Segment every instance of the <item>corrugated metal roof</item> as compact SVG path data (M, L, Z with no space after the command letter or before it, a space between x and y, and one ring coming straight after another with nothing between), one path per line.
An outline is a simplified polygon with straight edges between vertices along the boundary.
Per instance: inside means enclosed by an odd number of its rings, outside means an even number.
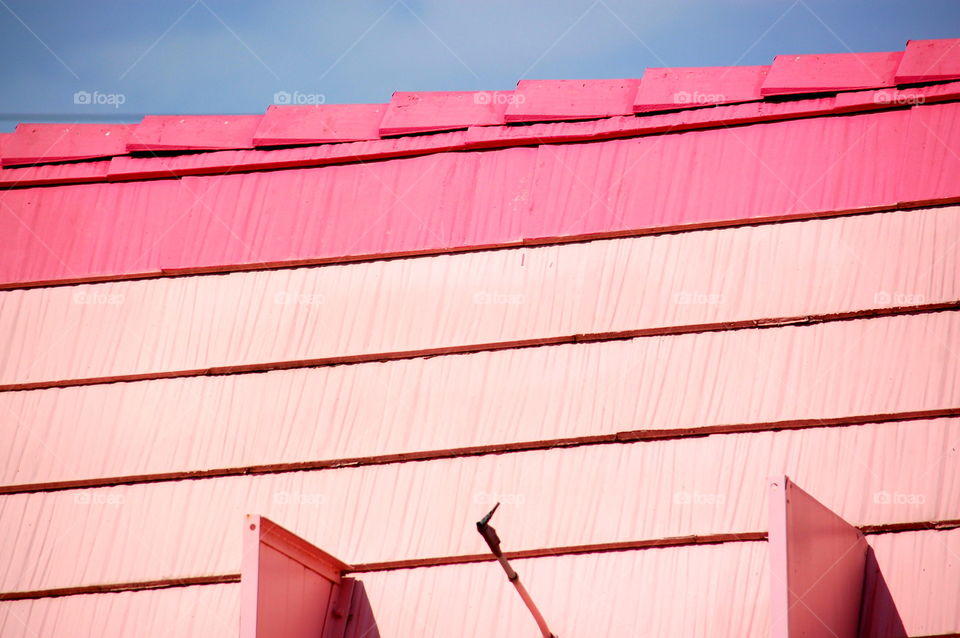
M70 635L236 635L242 514L264 514L350 563L365 584L381 635L521 635L534 627L471 527L499 499L498 526L530 590L558 634L766 635L768 620L765 476L784 473L867 535L893 604L869 575L867 635L881 635L892 612L908 636L959 632L960 615L941 595L957 588L956 527L960 519L958 361L957 230L958 122L957 41L909 42L906 53L778 57L771 68L652 70L640 80L523 81L514 92L397 93L389 105L276 106L263 115L145 118L121 148L84 133L46 153L43 136L60 129L28 129L2 137L1 162L41 162L34 166L0 169L0 223L9 248L0 255L0 285L0 305L0 324L10 343L0 356L0 402L11 426L0 433L0 634ZM674 109L680 96L688 109L636 116L633 110ZM260 144L309 146L254 151ZM134 157L150 148L173 156Z

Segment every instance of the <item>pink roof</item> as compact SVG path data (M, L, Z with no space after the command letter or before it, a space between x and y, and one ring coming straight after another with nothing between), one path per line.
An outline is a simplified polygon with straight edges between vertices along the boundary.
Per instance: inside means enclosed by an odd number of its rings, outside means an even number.
M954 243L960 232L960 86L954 41L910 42L905 53L779 56L771 66L647 70L639 80L521 81L516 91L396 93L389 105L272 106L265 115L150 116L138 125L25 125L0 138L0 331L6 338L0 359L0 604L0 635L11 636L190 636L316 634L323 618L325 638L530 635L536 628L473 526L499 500L496 526L514 566L557 635L768 635L787 607L787 627L829 622L839 637L858 617L862 637L960 634L960 612L949 596L960 587L960 482L957 443L960 438L960 273ZM823 507L799 493L769 505L767 477L787 475ZM288 530L287 544L272 542L264 515ZM841 535L865 562L846 571Z

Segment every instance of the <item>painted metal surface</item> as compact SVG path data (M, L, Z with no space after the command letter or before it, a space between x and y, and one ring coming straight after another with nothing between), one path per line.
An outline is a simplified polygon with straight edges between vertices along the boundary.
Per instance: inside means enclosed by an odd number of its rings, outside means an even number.
M946 176L960 170L960 157L956 149L960 148L960 118L950 104L930 104L916 108L910 124L909 136L916 141L907 150L902 177L904 184L900 194L906 199L914 199L924 201L938 201L946 199L956 181Z
M337 142L343 142L379 139L378 127L386 107L382 104L352 104L346 105L321 104L317 105L270 105L257 127L253 137L253 146Z
M659 68L646 68L633 103L633 110L638 113L665 110L685 109L693 107L756 100L761 99L760 88L769 70L770 66L737 66L733 67Z
M854 53L799 55L779 55L775 57L768 74L761 87L761 94L765 96L825 92L893 86L898 67L903 56L903 51L876 53Z
M122 124L50 124L22 123L17 125L15 132L7 136L4 143L0 163L4 166L29 164L58 161L79 160L125 154L127 140L131 133L131 126Z
M336 621L332 612L344 591L342 576L347 565L262 516L248 514L243 520L243 550L241 580L241 595L240 638L341 638L344 631L334 631Z
M819 502L784 475L768 479L769 507L770 602L771 638L796 638L828 634L838 638L857 638L868 546L863 533Z
M0 186L7 187L20 187L64 183L102 182L106 180L109 170L110 160L102 161L89 161L74 163L52 164L45 164L33 166L13 167L0 168Z
M517 561L548 594L545 598L563 621L558 635L586 635L637 636L638 627L649 628L650 635L706 635L769 636L769 611L766 543L729 543L725 545L662 549ZM35 638L38 634L51 638L123 638L135 627L138 635L175 635L202 638L235 637L238 630L240 585L214 585L130 593L91 595L0 603L0 632L13 638ZM529 620L514 594L502 586L502 576L494 563L359 574L371 600L371 610L383 638L452 635L475 637L494 635L529 635ZM943 604L945 593L955 592L960 586L956 557L960 552L960 534L956 530L915 532L868 537L876 556L876 570L884 576L878 590L885 600L897 602L865 620L865 637L941 635L960 632L960 611L955 604ZM663 613L667 605L677 613Z
M816 326L699 334L561 346L233 376L187 378L0 394L0 414L17 427L0 428L0 484L8 485L370 456L589 436L636 430L669 430L796 419L821 419L959 407L960 364L950 350L960 339L960 312L841 322Z
M896 80L898 84L904 83L952 80L960 79L960 39L941 39L937 40L908 40L905 52L896 73Z
M907 130L936 146L936 138L948 139L956 128L956 103L838 118L820 118L576 145L553 145L482 152L444 153L393 161L184 179L165 186L178 191L158 198L154 182L72 186L0 193L3 229L12 240L0 263L0 282L41 281L96 275L219 267L225 264L251 264L417 252L516 242L523 239L727 223L737 220L816 214L956 196L957 162L911 164ZM125 228L92 250L74 237L86 237L102 218L117 219ZM135 210L109 208L120 196L130 193L154 209L146 220ZM64 198L75 216L69 234L57 223ZM932 119L924 109L937 109L942 115ZM270 231L265 233L262 219L270 219ZM911 179L918 170L926 174L922 180ZM944 185L929 193L930 184Z
M351 564L485 553L486 548L473 523L499 499L498 526L511 529L509 549L529 549L683 536L764 531L767 521L765 476L787 473L816 493L832 494L833 509L852 525L960 519L960 466L957 446L960 418L774 432L745 433L626 444L604 445L327 470L8 495L0 496L0 591L25 591L87 584L136 581L240 572L241 540L235 528L246 512L257 511ZM922 494L922 499L903 499L902 494ZM35 521L29 531L22 528L22 520ZM870 449L869 461L858 461Z
M633 102L639 83L639 79L613 79L609 80L519 80L514 99L507 105L505 116L506 122L523 122L598 118L629 114L633 112Z
M504 123L504 113L509 102L514 99L513 91L466 91L462 92L394 92L379 127L380 135L401 135L466 128L471 126L499 125Z
M252 146L253 137L262 115L207 115L169 116L147 115L143 121L132 129L127 145L127 151L193 150L248 148Z
M960 268L952 258L952 239L960 230L960 207L943 208L628 239L338 266L11 291L0 294L0 330L12 338L0 368L0 383L12 384L412 350L574 334L816 314L958 300L960 296ZM735 254L750 254L750 265L725 266ZM104 224L115 224L104 206Z

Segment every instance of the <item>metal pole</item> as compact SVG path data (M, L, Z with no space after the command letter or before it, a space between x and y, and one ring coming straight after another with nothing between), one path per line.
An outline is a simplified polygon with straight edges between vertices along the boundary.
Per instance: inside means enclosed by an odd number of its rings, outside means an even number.
M513 570L500 547L500 540L494 528L489 525L489 521L499 506L499 501L489 513L476 523L477 529L504 570L509 580L514 586L526 606L533 616L541 632L543 638L557 638L549 629L545 620L520 580L518 574Z

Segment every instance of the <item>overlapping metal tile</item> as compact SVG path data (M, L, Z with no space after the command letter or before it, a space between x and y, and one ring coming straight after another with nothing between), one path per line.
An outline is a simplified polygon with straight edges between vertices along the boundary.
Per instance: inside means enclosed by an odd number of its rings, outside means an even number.
M960 79L960 39L940 39L938 40L912 40L907 42L906 50L896 72L896 83L901 84L906 83L939 81Z
M379 127L380 135L399 135L460 129L471 126L499 125L504 123L504 113L514 96L514 91L467 91L463 92L394 92Z
M259 123L253 137L253 146L342 142L379 139L378 127L387 107L382 104L323 105L271 105Z
M895 76L904 52L820 54L808 55L777 55L761 87L761 94L765 96L829 92L893 86L896 82Z
M900 201L942 199L955 190L957 168L952 161L907 166L910 122L921 135L944 139L953 133L956 104L940 104L839 118L819 118L574 145L553 145L482 152L443 153L394 161L182 179L179 194L151 204L159 209L147 224L134 214L126 232L117 234L86 264L73 261L73 237L110 210L85 208L82 189L104 189L107 201L117 192L157 188L151 184L66 186L24 193L0 192L8 213L1 220L13 237L14 252L41 240L60 259L51 261L46 251L35 251L43 265L5 254L0 273L4 283L218 267L229 265L343 259L359 256L404 254L517 242L525 238L558 237L720 223L890 206ZM56 217L49 202L70 197L75 221L71 232L45 222ZM160 246L161 259L118 259L117 253L138 253L141 246ZM903 180L902 172L920 170L928 174L922 182ZM944 115L930 119L923 109L936 109ZM944 184L934 193L923 192L931 183ZM262 232L264 219L270 219L270 233Z
M513 98L507 106L505 116L506 122L525 122L600 118L633 113L633 101L637 91L639 79L618 79L612 80L520 80Z
M147 115L141 123L132 129L127 145L129 151L205 150L210 149L233 149L252 148L254 134L263 115L205 115L167 116Z
M960 435L960 418L775 432L743 433L627 444L601 445L340 469L206 479L0 496L0 592L235 573L240 570L241 538L235 531L245 512L256 511L350 564L486 553L472 524L500 500L497 530L511 529L511 548L518 550L699 535L763 532L767 527L765 476L787 473L814 493L829 495L832 509L853 525L960 519L960 450L954 445ZM27 534L21 526L24 520L35 522Z
M4 166L91 159L125 154L127 142L131 132L131 126L122 124L48 124L20 123L14 133L7 135L3 144L0 163Z
M696 334L547 347L243 375L189 378L0 394L0 411L20 427L0 430L0 485L11 485L363 457L602 435L637 430L652 431L947 409L955 407L960 391L960 363L952 355L950 345L960 340L960 312L869 319L800 327Z
M955 301L960 297L960 272L952 260L952 240L960 231L960 207L943 208L587 243L305 269L289 269L211 276L118 282L4 292L0 309L0 331L12 337L6 358L0 362L0 384L16 384L414 350L598 332L786 317ZM730 266L731 255L750 254L750 261ZM72 357L50 344L70 344Z
M667 110L685 109L693 107L757 100L761 99L760 88L769 70L770 66L737 66L733 67L666 68L647 68L640 82L633 104L633 110L638 113Z

